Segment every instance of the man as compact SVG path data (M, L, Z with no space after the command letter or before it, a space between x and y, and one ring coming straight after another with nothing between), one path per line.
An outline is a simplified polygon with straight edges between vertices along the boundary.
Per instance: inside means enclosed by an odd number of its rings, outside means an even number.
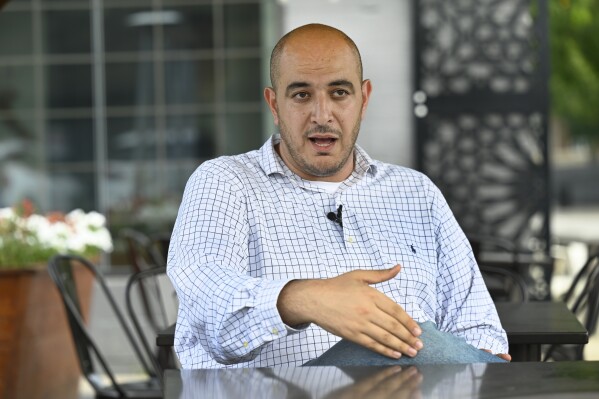
M508 361L506 337L466 239L438 189L424 175L409 169L374 161L355 143L372 91L371 81L362 79L362 65L357 47L344 33L326 25L310 24L288 33L279 42L271 55L271 85L263 92L280 133L268 140L260 150L231 157L223 157L203 163L188 180L171 241L167 271L177 291L180 304L174 344L183 368L240 367L265 367L283 364L301 365L322 355L341 338L390 359L414 358L425 345L420 338L423 323L430 322L440 331L464 338L470 345L497 354Z

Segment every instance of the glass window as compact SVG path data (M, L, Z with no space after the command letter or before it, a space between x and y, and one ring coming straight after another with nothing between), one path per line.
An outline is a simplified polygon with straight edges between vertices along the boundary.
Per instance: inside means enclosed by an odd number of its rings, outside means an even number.
M191 175L197 168L201 162L197 161L184 161L182 162L169 162L166 166L166 191L172 193L182 193L188 180ZM177 206L179 201L177 201Z
M225 93L227 101L234 102L261 101L262 97L262 90L260 78L260 58L238 58L236 59L230 59L226 60L225 73Z
M215 156L215 136L214 117L211 115L197 115L193 116L183 115L176 115L167 117L166 144L167 142L167 157L173 159L182 159L186 158L199 159L208 159Z
M46 106L50 108L92 107L92 84L91 65L87 64L85 65L49 65L45 67L46 97Z
M153 15L157 12L150 9L136 8L118 8L114 9L105 9L104 16L105 52L136 51L149 51L153 50Z
M141 209L138 208L150 198L154 198L158 196L158 186L156 183L159 179L159 166L154 162L132 162L114 161L108 163L107 187L108 197L110 202L111 214L123 212L119 219L129 219L129 221L135 217L135 213Z
M187 61L165 62L164 70L165 72L165 102L170 105L175 104L188 104L214 102L215 98L214 71L214 64L212 60L206 61Z
M236 47L260 47L260 12L258 4L234 4L234 5L224 5L225 46L229 48Z
M259 113L227 113L226 118L226 145L225 154L237 154L260 148L263 143L262 134L262 115Z
M159 225L164 222L164 216L160 206L162 197L158 190L160 178L159 167L156 162L113 162L108 163L108 172L106 184L106 190L108 202L106 212L108 216L111 231L114 239L118 240L118 234L121 229L129 227L137 228L143 231L151 231L164 230L169 231L176 216L176 209L174 216L169 214L165 226ZM111 253L113 262L118 262L119 251Z
M48 161L53 162L69 163L76 162L92 162L94 158L94 139L92 119L71 119L49 120L46 125L46 138L45 149Z
M29 117L24 117L16 113L4 113L0 112L0 161L3 159L14 159L14 154L17 153L33 152L34 149L33 142L36 139L35 134L35 119L31 117L31 112L25 112ZM16 141L23 144L12 144L8 146L5 144L12 139L16 139Z
M0 120L0 207L12 206L24 198L28 198L41 205L47 201L46 196L42 192L46 182L45 173L40 170L36 161L37 139L33 136L35 120L29 119L14 121Z
M154 71L153 64L149 62L140 62L138 63L107 63L105 67L106 85L106 106L150 105L154 103Z
M57 54L90 53L91 49L91 35L90 14L90 10L47 10L43 12L43 48L46 53Z
M213 46L213 30L212 5L204 5L202 6L170 7L164 9L173 13L173 17L170 23L163 25L164 34L164 48L170 50L193 49L211 49Z
M0 117L11 117L5 114L9 113L16 108L34 108L33 67L29 65L25 66L0 66Z
M97 209L95 205L96 186L95 181L95 174L92 172L68 172L60 171L58 172L50 172L49 177L51 182L48 186L51 202L49 209L67 212L79 208L87 212Z
M152 0L126 0L128 5L129 4L151 7L153 2ZM124 0L104 0L103 3L106 7L117 6L122 4Z
M114 117L108 118L107 123L108 158L111 160L129 160L152 159L156 158L156 136L154 118L149 116L140 116L136 117Z
M97 3L86 0L10 0L0 13L0 206L13 204L25 196L49 210L96 209L106 215L115 240L116 251L111 255L115 266L127 264L117 236L119 228L138 226L144 231L171 230L187 179L202 162L223 154L236 154L257 148L262 144L262 66L260 10L265 2L256 0L103 0ZM102 18L99 28L103 41L103 54L94 58L92 20L96 15ZM95 103L95 72L103 74L105 102ZM103 130L96 131L96 113L105 117ZM106 152L98 152L95 144L98 139L106 143ZM102 184L97 186L97 177L101 174Z
M11 55L30 55L33 51L33 40L31 16L31 12L4 11L0 11L0 56Z

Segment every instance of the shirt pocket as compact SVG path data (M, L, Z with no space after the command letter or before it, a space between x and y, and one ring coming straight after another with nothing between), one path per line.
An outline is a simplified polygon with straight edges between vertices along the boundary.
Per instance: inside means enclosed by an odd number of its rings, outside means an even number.
M379 250L386 263L390 265L401 264L401 270L396 277L387 284L382 284L380 288L382 292L392 298L398 303L414 318L418 321L424 321L434 314L433 309L436 303L436 288L437 262L433 252L427 251L425 244L400 235L392 233L378 236Z

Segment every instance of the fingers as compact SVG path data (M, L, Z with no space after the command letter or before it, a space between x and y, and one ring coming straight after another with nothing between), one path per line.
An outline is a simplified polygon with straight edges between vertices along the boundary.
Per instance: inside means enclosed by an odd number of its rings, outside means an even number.
M498 354L495 356L497 356L509 362L511 362L512 358L511 355L507 354Z
M416 321L412 317L407 314L403 308L385 296L385 300L377 303L377 307L390 316L394 320L398 321L400 326L406 329L413 337L417 337L421 335L422 331L420 327ZM392 329L396 327L395 325L385 326Z
M384 314L371 322L381 328L382 336L378 337L379 342L392 349L412 357L416 356L417 352L423 348L423 342L417 337L421 334L421 330L416 322L404 312L399 318Z
M379 270L358 270L354 272L358 275L361 280L370 285L382 282L387 281L393 278L399 273L401 269L401 265L398 264L393 267L389 269Z
M512 358L511 355L507 354L496 354L496 356L500 357L500 358L509 362L511 362ZM492 354L492 351L487 349L480 349L484 351Z
M405 311L402 307L381 292L369 285L393 279L399 272L402 266L397 265L392 268L384 270L358 270L346 273L330 279L320 280L315 290L308 301L317 298L315 302L318 306L312 307L310 320L331 333L340 336L390 358L400 358L403 354L413 357L423 346L418 337L421 333L419 326Z
M421 330L419 326L399 305L383 294L380 294L380 301L377 302L377 306L383 311L389 314L393 318L397 320L408 329L413 336L417 337L421 334ZM402 266L398 264L389 269L383 270L361 270L349 273L354 273L359 274L359 278L369 285L387 281L395 277L399 272ZM387 327L383 325L382 327Z
M364 335L374 342L366 344L360 343L370 349L389 357L397 358L404 354L413 358L424 345L418 338L422 333L418 323L409 316L402 307L376 289L372 288L369 291L370 301L377 309L368 313L364 312L361 316L365 318L369 326L361 331ZM389 280L397 275L401 268L399 264L392 268L384 270L355 271L351 278L356 278L364 283L372 284Z
M365 347L371 350L391 358L397 359L404 355L412 357L416 356L419 350L423 348L422 342L417 338L413 336L403 327L403 331L390 331L373 323L366 329L353 338L348 338Z

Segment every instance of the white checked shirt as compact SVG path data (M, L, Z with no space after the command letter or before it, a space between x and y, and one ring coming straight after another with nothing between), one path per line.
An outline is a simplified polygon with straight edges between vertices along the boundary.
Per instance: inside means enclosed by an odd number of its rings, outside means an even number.
M396 278L374 286L397 302L418 322L433 321L439 329L463 337L473 346L490 350L494 353L508 353L507 340L466 238L440 192L426 176L413 170L372 160L360 147L356 146L354 172L333 194L293 174L272 148L280 138L275 135L259 150L235 156L221 157L204 163L193 173L187 184L172 235L168 258L168 274L176 289L180 303L175 338L175 348L183 368L246 367L268 367L285 364L300 365L320 355L340 339L313 324L297 330L284 325L276 308L278 295L285 284L294 279L330 278L355 269L385 269L401 263L402 268ZM337 210L343 204L343 227L326 218L328 212Z

